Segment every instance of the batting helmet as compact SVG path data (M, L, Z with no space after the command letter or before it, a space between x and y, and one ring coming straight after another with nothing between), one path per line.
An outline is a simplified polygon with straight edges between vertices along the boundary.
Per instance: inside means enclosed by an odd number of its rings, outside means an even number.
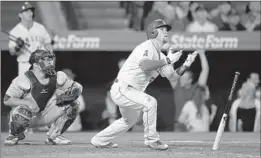
M34 13L35 7L32 6L29 2L25 2L22 6L20 12L20 13L30 9L30 11L31 9Z
M168 32L170 30L171 30L172 27L165 22L165 21L161 19L157 19L157 20L152 21L148 26L146 30L147 38L150 39L156 38L158 34L157 28L166 27Z
M56 73L55 68L55 64L56 58L54 53L53 53L46 50L38 49L34 51L31 55L29 59L29 62L32 66L35 63L39 64L41 68L41 70L45 73L49 75L55 75ZM51 65L44 65L46 64L42 61L46 60L46 57L52 60L53 60L53 64Z

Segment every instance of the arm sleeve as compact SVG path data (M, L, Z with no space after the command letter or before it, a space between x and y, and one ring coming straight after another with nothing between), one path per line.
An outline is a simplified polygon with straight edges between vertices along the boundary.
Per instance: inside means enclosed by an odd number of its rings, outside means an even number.
M14 98L21 98L25 93L26 92L30 90L30 84L28 80L25 77L19 76L18 77L14 79L9 87L6 92L6 96L7 95Z

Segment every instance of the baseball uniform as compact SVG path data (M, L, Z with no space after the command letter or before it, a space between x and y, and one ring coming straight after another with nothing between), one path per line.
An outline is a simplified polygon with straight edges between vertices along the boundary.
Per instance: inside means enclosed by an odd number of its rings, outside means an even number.
M112 86L110 91L112 99L115 103L119 106L122 117L114 122L104 130L97 134L92 138L92 144L106 145L110 143L113 138L118 134L125 132L135 124L139 116L141 109L144 113L143 115L144 129L144 136L146 145L155 142L159 140L159 135L156 130L157 106L157 102L155 98L145 93L144 92L147 86L162 72L162 68L154 71L143 71L139 64L143 61L147 59L152 60L161 60L167 57L160 51L156 49L151 40L147 40L136 47L130 55L120 70L118 74L117 78ZM164 74L161 75L164 76Z
M31 121L30 127L34 127L39 126L48 125L53 122L65 112L65 107L60 107L56 106L56 96L64 92L67 88L71 86L73 81L68 79L65 73L59 71L56 76L51 77L48 84L45 85L41 84L32 72L33 71L26 71L25 73L20 75L14 79L6 92L6 94L12 98L20 98L32 100L35 103L31 110L34 112L35 117ZM13 108L10 114L16 109L17 108ZM10 116L10 123L12 120Z
M29 61L30 54L38 48L44 47L42 46L49 43L51 43L51 39L47 31L44 26L34 21L32 27L28 29L20 23L17 24L10 32L11 35L17 37L15 38L20 38L26 43L30 45L31 46L24 46L28 49L21 49L22 52L17 56L18 68L18 74L20 75L22 74L29 69L30 65L28 61ZM14 41L10 40L9 43L9 48L15 47L16 45L16 43Z

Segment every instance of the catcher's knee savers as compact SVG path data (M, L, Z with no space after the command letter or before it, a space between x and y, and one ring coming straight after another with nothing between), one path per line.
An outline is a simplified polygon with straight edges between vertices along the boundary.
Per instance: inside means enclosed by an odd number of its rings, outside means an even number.
M48 133L49 133L49 137L53 139L66 131L69 127L74 121L76 117L78 112L79 104L78 102L73 102L73 103L64 107L64 112L52 125Z
M31 119L33 118L33 115L32 110L25 106L17 106L13 111L10 117L11 117L11 121L9 125L10 126L11 134L15 136L25 131L27 127L29 127Z

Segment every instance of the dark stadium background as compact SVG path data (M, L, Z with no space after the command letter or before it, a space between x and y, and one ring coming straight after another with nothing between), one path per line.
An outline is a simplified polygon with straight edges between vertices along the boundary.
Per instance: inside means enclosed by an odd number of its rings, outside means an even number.
M105 90L107 90L108 84L110 82L114 79L118 71L117 62L122 58L126 58L130 52L119 52L111 51L113 52L96 51L92 52L88 51L60 51L55 52L57 59L57 70L60 70L64 68L71 68L73 72L77 75L76 80L83 84L84 90L84 96L87 108L92 112L86 112L83 121L85 131L86 130L96 130L103 127L99 125L100 115L105 106L104 102ZM248 76L250 72L256 72L261 74L260 63L261 55L261 51L210 51L206 52L210 67L210 72L208 82L209 88L215 104L219 106L217 114L211 126L211 130L213 131L217 130L218 124L223 112L225 104L227 100L232 83L235 71L239 71L241 74L236 89L240 88L241 84ZM169 131L173 130L174 113L175 109L174 110L172 91L167 80L159 77L148 87L148 93L154 96L158 101L158 129L162 131ZM14 77L16 77L17 71L17 65L16 58L9 55L9 51L2 51L1 58L1 95L2 99L6 90ZM1 110L2 122L2 130L6 130L6 121L5 117L10 109L2 104ZM201 69L200 66L199 59L197 58L192 69L197 75Z

